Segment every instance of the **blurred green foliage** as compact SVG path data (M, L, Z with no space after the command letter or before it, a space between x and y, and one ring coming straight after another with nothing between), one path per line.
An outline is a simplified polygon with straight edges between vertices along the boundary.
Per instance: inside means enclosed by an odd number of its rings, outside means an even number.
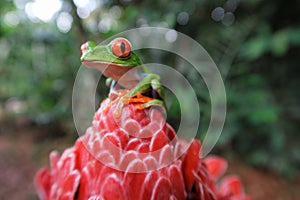
M37 17L28 17L29 0L0 1L0 100L2 107L6 108L11 102L24 105L13 111L19 114L24 114L37 124L49 124L59 122L63 124L72 122L71 103L72 89L76 73L80 65L80 44L86 40L91 39L98 42L117 33L131 28L147 26L158 26L172 28L188 35L202 44L215 61L223 77L227 91L228 108L226 124L215 151L219 153L239 156L247 162L290 175L300 167L299 129L300 115L299 64L300 46L299 1L266 1L256 0L246 1L232 0L198 1L142 0L104 1L90 0L90 4L84 5L78 1L62 0L60 9L53 13L52 19L45 22ZM193 85L201 103L201 126L199 137L205 133L210 116L210 105L209 96L205 86L193 72L185 69L181 71ZM176 114L179 110L175 99L170 114L172 120L176 122ZM168 54L161 54L161 58L167 64L171 59L175 68L180 69ZM65 19L65 26L58 25L60 16L72 16ZM212 14L218 6L223 13ZM72 23L69 31L67 23Z

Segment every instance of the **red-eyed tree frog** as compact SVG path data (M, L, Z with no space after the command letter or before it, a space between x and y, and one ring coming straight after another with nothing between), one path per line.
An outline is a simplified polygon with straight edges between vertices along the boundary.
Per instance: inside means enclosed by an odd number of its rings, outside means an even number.
M132 47L130 42L124 38L116 38L107 45L97 45L95 42L89 41L85 43L81 46L81 54L82 52L81 60L84 65L90 68L93 68L101 71L103 75L107 77L107 83L110 83L111 87L110 94L118 87L121 87L130 90L125 96L126 102L139 98L144 98L145 101L143 101L142 108L146 108L153 105L165 105L164 100L164 90L160 83L160 77L156 74L152 73L141 61L137 55L131 50ZM123 106L124 100L119 106L120 110Z

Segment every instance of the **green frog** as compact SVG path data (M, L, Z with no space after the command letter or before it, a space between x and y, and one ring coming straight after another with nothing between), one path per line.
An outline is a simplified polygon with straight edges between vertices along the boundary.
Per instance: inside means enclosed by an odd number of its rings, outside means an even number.
M153 73L143 64L138 56L133 52L131 43L126 38L117 38L106 45L97 45L95 42L89 41L85 43L81 46L81 54L82 52L81 60L84 65L90 68L96 69L101 71L103 75L107 77L107 84L110 85L110 93L114 93L117 88L123 88L129 90L124 96L122 102L121 100L118 106L118 110L122 109L123 105L129 102L142 102L141 109L156 105L161 105L165 106L164 97L164 91L160 81L159 75Z

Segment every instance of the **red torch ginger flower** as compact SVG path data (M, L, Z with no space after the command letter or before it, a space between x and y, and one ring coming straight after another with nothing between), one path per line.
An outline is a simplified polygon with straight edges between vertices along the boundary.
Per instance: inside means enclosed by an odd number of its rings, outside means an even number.
M56 152L50 154L50 168L44 168L39 170L35 177L35 182L39 197L44 200L153 200L173 200L198 199L208 200L221 199L236 200L249 199L244 193L238 177L229 177L217 186L217 180L226 171L227 163L224 159L217 157L200 158L200 152L201 146L198 140L190 141L190 145L185 141L178 139L174 130L166 121L159 110L152 108L138 109L133 102L123 106L120 118L114 118L113 113L118 101L112 102L107 98L101 105L100 109L96 112L91 126L84 135L78 138L74 146L66 150L59 159Z

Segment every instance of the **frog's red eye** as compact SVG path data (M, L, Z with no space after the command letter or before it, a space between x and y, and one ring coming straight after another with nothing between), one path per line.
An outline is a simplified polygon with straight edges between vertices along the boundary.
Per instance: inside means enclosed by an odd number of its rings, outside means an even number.
M119 38L115 39L112 43L112 48L111 46L113 54L117 56L117 57L124 58L130 55L131 49L131 45L129 41L127 39L123 38Z

